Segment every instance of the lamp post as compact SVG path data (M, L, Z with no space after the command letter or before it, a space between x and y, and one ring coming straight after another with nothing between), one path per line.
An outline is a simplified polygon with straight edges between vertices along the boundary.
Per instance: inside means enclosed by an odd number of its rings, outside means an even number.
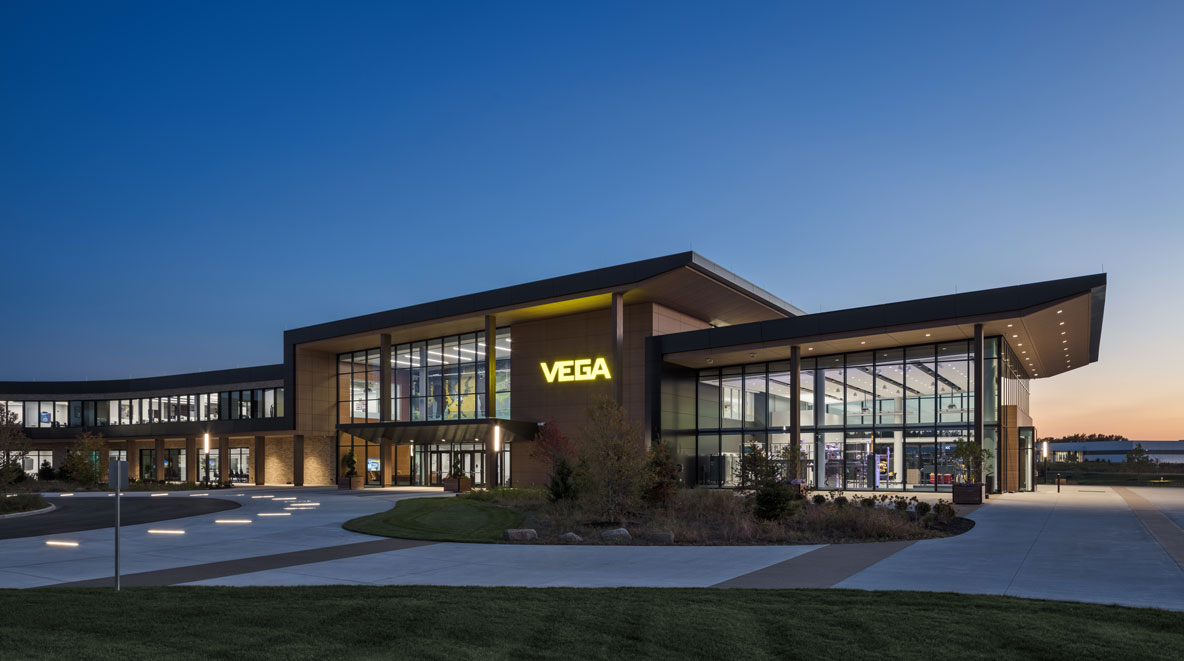
M1044 465L1044 483L1047 484L1047 472L1048 454L1048 441L1042 441L1042 457Z

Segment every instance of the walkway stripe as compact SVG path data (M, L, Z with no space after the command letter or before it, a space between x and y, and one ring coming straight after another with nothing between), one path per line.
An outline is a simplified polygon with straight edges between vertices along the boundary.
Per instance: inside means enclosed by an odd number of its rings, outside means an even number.
M1179 526L1144 497L1124 487L1112 487L1124 500L1160 545L1180 568L1184 571L1184 531Z
M121 585L127 587L161 586L172 585L268 570L354 557L435 544L436 542L393 538L253 557L130 574L121 576ZM97 579L61 583L43 587L114 587L113 576Z
M913 544L912 540L906 541L843 544L831 544L804 554L728 580L712 586L722 588L824 588L831 587Z

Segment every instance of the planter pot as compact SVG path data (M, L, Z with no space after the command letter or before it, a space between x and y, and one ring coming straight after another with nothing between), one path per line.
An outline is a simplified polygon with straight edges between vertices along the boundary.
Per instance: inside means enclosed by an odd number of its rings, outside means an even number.
M337 479L338 490L359 490L364 488L364 478L359 476L360 477L343 477Z
M445 478L442 482L444 490L447 492L454 492L461 493L469 491L472 489L472 478Z
M984 503L985 493L985 484L981 483L975 483L971 484L954 484L952 487L952 495L954 504L975 505Z

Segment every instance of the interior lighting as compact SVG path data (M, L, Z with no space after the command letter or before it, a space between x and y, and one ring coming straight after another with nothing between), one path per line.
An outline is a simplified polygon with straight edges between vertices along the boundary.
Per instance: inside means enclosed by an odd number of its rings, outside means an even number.
M76 547L80 545L76 542L68 541L51 540L47 540L45 544L51 546L72 547Z
M1063 311L1064 310L1059 310L1058 309L1057 314L1061 314Z

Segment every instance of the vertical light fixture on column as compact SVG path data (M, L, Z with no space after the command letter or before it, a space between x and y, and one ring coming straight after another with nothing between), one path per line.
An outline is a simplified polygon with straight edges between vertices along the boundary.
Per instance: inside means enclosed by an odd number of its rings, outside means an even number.
M500 426L495 424L493 428L493 441L492 445L493 455L492 459L494 463L493 467L492 482L491 486L499 486L500 478L500 455L501 451L500 440Z
M210 445L210 436L207 431L204 435L203 439L204 461L202 466L203 472L203 482L208 486L209 463Z

